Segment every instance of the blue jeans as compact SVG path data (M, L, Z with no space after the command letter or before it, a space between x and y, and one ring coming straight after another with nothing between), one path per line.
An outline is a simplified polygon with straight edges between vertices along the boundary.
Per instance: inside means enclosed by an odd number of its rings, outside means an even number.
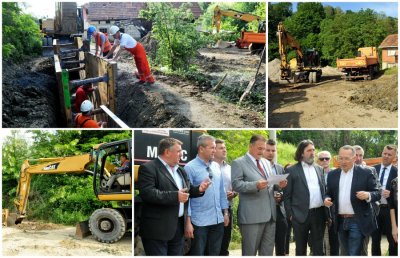
M203 256L206 254L210 256L219 256L220 252L221 245L224 233L224 224L222 223L208 226L199 226L193 225L194 229L194 238L191 246L190 255L195 256ZM206 246L208 250L206 252Z
M338 222L339 240L344 252L345 253L341 255L350 256L360 256L364 238L364 237L356 221L355 217L350 218L339 218Z

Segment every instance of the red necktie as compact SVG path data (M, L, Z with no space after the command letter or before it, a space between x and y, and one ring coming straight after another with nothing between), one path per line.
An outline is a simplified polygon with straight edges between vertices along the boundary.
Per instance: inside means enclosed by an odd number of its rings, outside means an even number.
M264 177L265 179L266 177L266 176L265 172L261 166L258 159L257 161L256 159L257 166L261 173Z

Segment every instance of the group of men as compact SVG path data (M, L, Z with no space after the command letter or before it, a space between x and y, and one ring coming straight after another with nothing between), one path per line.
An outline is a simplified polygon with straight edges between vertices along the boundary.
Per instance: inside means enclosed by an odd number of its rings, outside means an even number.
M155 81L151 73L150 67L147 59L146 52L142 44L136 41L133 37L128 34L121 32L119 27L115 26L111 26L108 33L115 38L113 46L109 41L107 35L97 30L95 26L89 26L87 34L89 40L93 37L96 48L95 49L95 55L101 57L108 59L117 60L121 52L124 50L128 51L134 58L137 69L134 73L139 80L138 83L142 84L145 83L154 83ZM91 84L79 86L75 95L75 113L78 114L75 118L75 123L78 128L96 128L105 127L107 123L101 122L97 122L93 120L93 116L95 113L93 104L89 99L89 94L94 91ZM118 46L119 49L114 57L113 54Z
M392 165L397 156L397 147L393 145L386 145L382 153L382 164L372 167L363 165L363 151L361 147L346 145L340 148L338 155L339 168L333 170L329 167L331 156L328 151L320 151L317 156L317 165L314 143L310 140L300 141L295 154L296 164L284 168L275 162L277 149L275 140L266 140L262 135L253 135L249 142L248 152L233 161L231 167L226 163L227 153L224 141L208 135L201 135L197 141L198 154L196 158L187 163L183 169L178 165L182 154L181 141L168 137L159 142L159 158L139 166L138 186L143 203L141 218L140 233L146 255L184 255L184 237L191 239L190 255L229 255L228 249L231 235L232 223L232 199L239 195L237 220L241 235L242 247L242 256L272 256L275 248L275 255L289 255L290 228L293 228L296 251L296 255L307 255L307 245L312 255L367 255L369 236L372 240L372 255L381 255L380 243L382 233L386 234L389 244L389 255L397 255L397 188L395 199L391 189L392 183L397 176L397 168ZM274 178L281 178L274 185ZM287 174L287 178L276 176Z

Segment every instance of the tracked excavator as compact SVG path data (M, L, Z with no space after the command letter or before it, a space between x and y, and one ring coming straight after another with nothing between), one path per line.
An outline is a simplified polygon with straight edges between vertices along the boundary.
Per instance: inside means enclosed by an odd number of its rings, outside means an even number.
M217 5L214 10L213 24L216 28L217 33L221 32L220 31L221 25L221 20L222 16L229 17L241 20L247 22L258 21L258 32L241 31L241 36L236 41L236 46L239 48L249 48L252 54L261 53L261 52L265 46L266 42L266 22L259 16L249 13L237 11L231 9L223 10Z
M119 157L122 154L127 154L131 157L132 150L131 140L122 140L114 142L96 145L90 153L75 156L52 158L42 158L33 160L25 160L21 167L16 199L14 201L17 211L15 218L15 224L21 223L27 216L27 206L32 176L40 174L56 175L61 174L80 174L89 173L93 175L93 187L94 195L101 201L116 201L119 207L105 207L94 211L88 221L79 223L81 232L88 228L96 240L105 243L112 243L116 242L122 238L128 230L132 228L132 167L131 163L124 171L117 170ZM119 171L117 176L113 178L115 180L111 187L107 187L107 183L112 176L114 171Z
M279 51L281 59L280 70L281 68L281 80L285 80L296 83L303 82L316 83L320 81L322 75L322 71L320 68L320 59L318 51L315 49L307 49L304 53L301 46L298 42L290 33L286 31L282 22L278 24L277 34L278 38ZM294 50L296 53L296 58L291 59L288 63L287 57L290 50Z

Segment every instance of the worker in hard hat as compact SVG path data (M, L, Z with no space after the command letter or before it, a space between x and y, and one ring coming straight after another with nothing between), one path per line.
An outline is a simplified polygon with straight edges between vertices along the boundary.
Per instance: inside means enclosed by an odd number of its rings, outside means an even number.
M82 128L98 128L103 127L107 124L104 122L97 122L93 120L93 111L94 107L91 101L87 100L83 101L80 107L80 109L81 113L76 116L75 119L75 123L77 127Z
M103 33L97 30L95 26L91 25L88 29L88 38L93 37L95 41L96 48L95 49L95 53L96 57L99 50L100 49L98 56L105 56L108 54L112 47L110 42L109 41L107 36ZM110 56L112 59L112 54Z
M122 50L126 50L131 53L134 58L137 69L137 72L135 72L136 77L139 79L139 83L143 83L147 82L150 83L154 83L154 79L151 73L145 50L141 43L136 41L133 37L125 33L121 33L117 26L111 26L109 32L115 39L114 44L110 51L106 56L108 59L118 46L120 47L118 51L112 60L117 60L118 57Z
M80 109L81 105L84 101L89 99L87 95L94 91L95 88L92 88L91 84L84 84L86 85L79 86L76 91L75 96L75 112L78 113Z

